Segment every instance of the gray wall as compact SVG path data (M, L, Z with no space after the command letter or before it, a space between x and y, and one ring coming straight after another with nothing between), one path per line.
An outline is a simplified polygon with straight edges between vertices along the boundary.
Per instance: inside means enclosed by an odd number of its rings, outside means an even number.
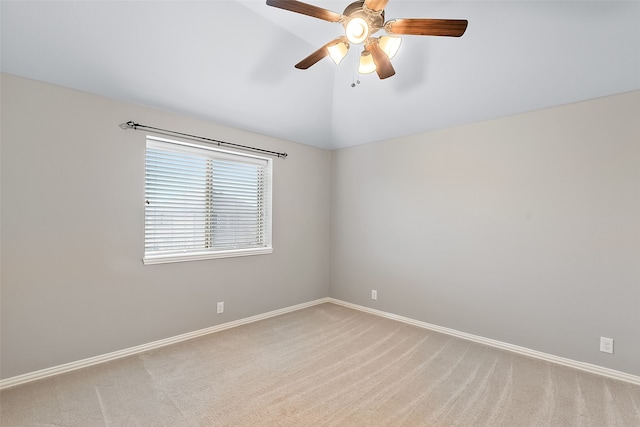
M210 123L2 74L1 255L1 378L5 378L138 345L327 296L329 285L329 212L330 152L216 125ZM288 153L287 160L274 159L273 224L274 253L269 255L147 266L143 266L144 166L145 132L121 130L117 125L128 120ZM216 301L225 301L225 314L216 315Z
M331 297L579 361L640 375L640 91L630 93L336 151L332 153ZM599 336L615 338L615 355L599 353ZM378 301L369 299L372 288L378 290Z

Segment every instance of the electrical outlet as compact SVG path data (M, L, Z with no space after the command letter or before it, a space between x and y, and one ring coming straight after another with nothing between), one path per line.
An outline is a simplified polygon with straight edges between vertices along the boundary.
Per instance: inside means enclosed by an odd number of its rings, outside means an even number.
M613 354L613 349L614 341L612 338L602 337L600 339L600 351L603 352Z
M377 300L377 290L372 290L371 293L371 299L376 300Z
M218 302L217 305L217 314L220 314L224 312L224 302Z

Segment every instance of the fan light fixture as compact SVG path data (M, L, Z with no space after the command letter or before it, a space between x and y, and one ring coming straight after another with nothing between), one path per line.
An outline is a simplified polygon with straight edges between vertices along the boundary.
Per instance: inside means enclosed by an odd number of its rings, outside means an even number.
M368 74L373 73L376 69L376 65L370 52L366 50L361 53L359 64L358 72L362 74Z
M363 42L368 38L370 31L369 25L365 19L361 17L357 16L348 21L345 27L346 36L351 43L355 44L359 44Z
M399 49L401 44L402 39L399 37L385 36L380 37L378 42L380 47L390 60L395 56Z
M340 41L327 47L328 52L331 58L337 66L338 66L348 52L349 46L344 40Z

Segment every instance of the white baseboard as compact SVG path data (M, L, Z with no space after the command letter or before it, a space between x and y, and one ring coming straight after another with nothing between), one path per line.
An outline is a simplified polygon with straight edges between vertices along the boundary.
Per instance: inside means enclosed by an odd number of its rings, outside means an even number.
M520 354L618 380L640 385L640 377L622 372L541 352L487 338L466 333L378 310L332 298L327 297L257 315L188 333L121 350L20 375L0 380L0 390L95 365L144 352L217 332L284 314L328 302L423 328Z
M614 379L631 383L636 385L640 385L640 376L638 376L603 367L573 360L499 341L435 325L390 313L332 298L328 298L328 302L401 322L475 342L527 356L558 364Z
M164 339L133 347L52 367L0 380L0 390L64 373L95 365L144 352L217 332L299 310L316 305L329 302L329 298L323 298L313 301L296 305L234 321Z

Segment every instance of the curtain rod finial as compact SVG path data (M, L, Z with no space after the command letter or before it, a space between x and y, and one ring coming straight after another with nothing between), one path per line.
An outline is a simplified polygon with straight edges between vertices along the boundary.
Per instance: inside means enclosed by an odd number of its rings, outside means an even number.
M127 121L129 122L122 123L119 125L123 130L130 129L135 129L137 125L138 124L132 121Z

